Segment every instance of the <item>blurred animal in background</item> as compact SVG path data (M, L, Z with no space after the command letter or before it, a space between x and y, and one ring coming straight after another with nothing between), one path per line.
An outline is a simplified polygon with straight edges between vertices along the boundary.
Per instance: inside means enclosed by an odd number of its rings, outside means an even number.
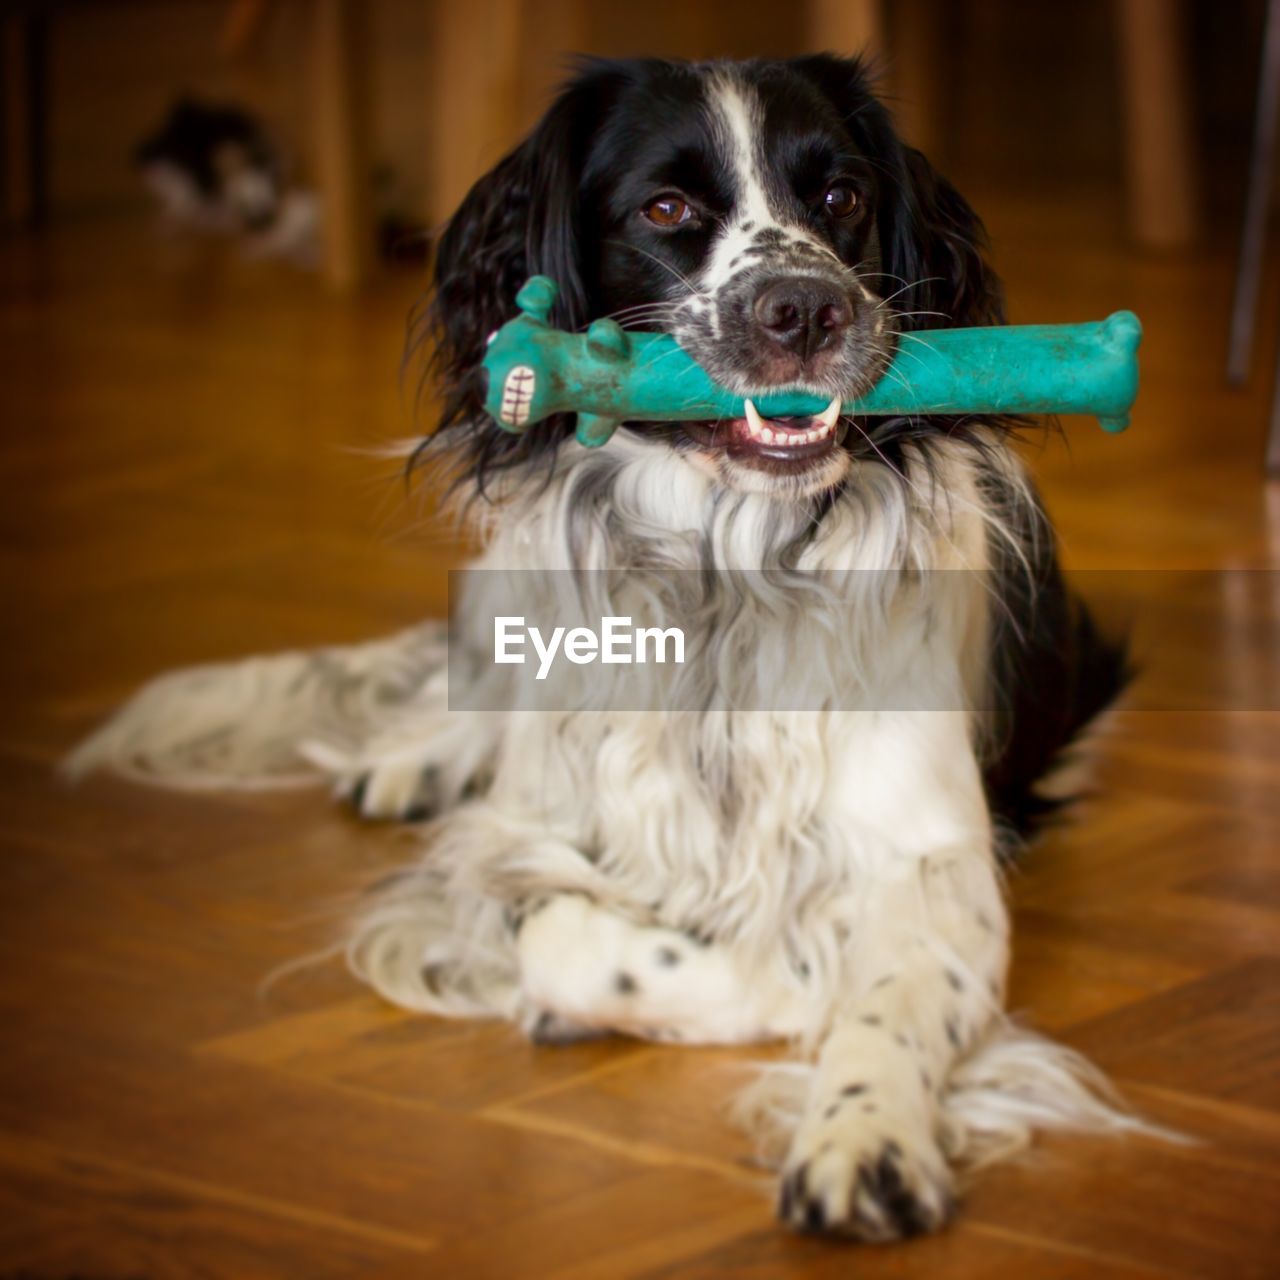
M286 258L303 265L314 265L317 256L320 207L316 193L289 185L283 154L260 118L235 105L210 104L185 96L173 106L157 130L138 145L134 158L142 177L158 204L165 229L244 237L244 249L252 256Z

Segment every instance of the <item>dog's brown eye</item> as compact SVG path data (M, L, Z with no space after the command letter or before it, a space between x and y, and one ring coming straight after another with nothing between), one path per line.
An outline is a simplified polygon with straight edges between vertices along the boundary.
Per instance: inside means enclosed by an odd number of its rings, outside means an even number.
M859 203L857 194L852 187L842 184L834 184L825 191L823 199L825 209L832 217L843 220L849 218L857 211Z
M669 195L660 197L644 208L643 214L650 222L661 227L675 227L687 222L692 216L692 211L685 200L678 196Z

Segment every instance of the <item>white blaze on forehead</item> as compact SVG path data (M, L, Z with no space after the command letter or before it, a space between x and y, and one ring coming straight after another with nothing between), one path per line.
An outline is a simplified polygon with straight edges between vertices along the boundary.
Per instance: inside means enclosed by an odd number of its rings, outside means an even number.
M760 144L763 109L754 89L729 76L721 76L713 84L710 94L712 115L718 130L724 136L736 181L735 222L753 222L756 228L781 225L770 208L762 181L760 159L763 150Z
M790 240L803 240L829 253L831 249L808 229L786 218L770 204L764 183L763 106L753 86L726 72L716 77L709 89L709 111L715 133L734 176L735 190L732 210L725 226L716 239L702 275L704 285L713 288L733 274L730 264L752 245L755 235L764 228L779 228Z

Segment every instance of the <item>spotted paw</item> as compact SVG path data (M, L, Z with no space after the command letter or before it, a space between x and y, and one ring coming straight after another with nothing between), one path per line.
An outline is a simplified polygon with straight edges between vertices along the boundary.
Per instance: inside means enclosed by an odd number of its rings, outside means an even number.
M882 1125L858 1129L828 1123L799 1134L782 1178L777 1215L784 1222L801 1231L831 1234L878 1242L902 1239L937 1230L949 1219L954 1207L951 1175L933 1140L890 1136Z

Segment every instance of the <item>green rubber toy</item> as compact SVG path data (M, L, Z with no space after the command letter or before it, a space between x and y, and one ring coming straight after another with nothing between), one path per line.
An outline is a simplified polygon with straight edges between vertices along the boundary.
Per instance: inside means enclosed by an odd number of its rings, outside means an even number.
M898 353L886 372L865 395L842 404L842 413L863 416L938 414L1090 414L1110 433L1125 430L1138 388L1137 350L1143 331L1136 315L1120 310L1103 321L1077 324L938 329L900 335ZM705 420L744 417L744 398L717 384L668 334L625 331L611 319L596 320L584 334L565 333L548 324L559 289L550 277L533 276L515 298L521 314L493 334L483 364L489 378L485 409L502 428L517 434L554 413L577 413L576 438L589 448L604 444L622 422ZM760 396L754 403L765 418L816 415L826 406L820 396L786 391Z

